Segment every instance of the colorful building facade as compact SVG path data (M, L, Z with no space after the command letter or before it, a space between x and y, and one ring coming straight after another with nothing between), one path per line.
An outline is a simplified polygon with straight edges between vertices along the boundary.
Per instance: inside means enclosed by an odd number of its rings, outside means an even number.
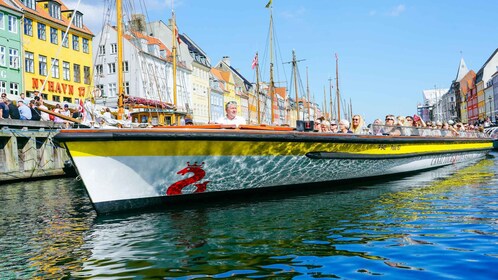
M21 23L22 13L14 4L8 0L0 0L0 93L8 93L10 98L17 96L24 91L23 84L23 79L21 59L22 55L21 32Z
M93 34L83 23L83 14L78 11L70 9L58 0L37 1L33 0L13 0L24 10L24 17L21 28L24 53L24 73L25 91L29 97L33 91L39 90L43 95L45 100L51 101L76 103L79 99L89 97L92 89L92 71L93 67L92 56L92 44ZM72 25L68 28L72 17L74 17Z

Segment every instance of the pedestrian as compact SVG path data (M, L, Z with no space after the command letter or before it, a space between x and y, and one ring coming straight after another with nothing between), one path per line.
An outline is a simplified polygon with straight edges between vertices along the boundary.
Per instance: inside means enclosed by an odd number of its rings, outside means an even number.
M32 116L31 109L25 104L23 100L19 100L17 103L20 116L20 120L31 120Z
M13 119L20 119L20 113L18 107L12 103L9 99L5 99L5 103L8 105L10 118Z

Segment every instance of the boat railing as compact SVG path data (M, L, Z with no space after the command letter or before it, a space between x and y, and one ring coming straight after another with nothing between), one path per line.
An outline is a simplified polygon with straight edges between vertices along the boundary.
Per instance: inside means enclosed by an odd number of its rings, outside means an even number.
M376 135L393 136L412 136L435 137L455 137L478 138L490 138L484 132L476 131L458 131L454 129L438 129L422 127L395 126L382 125L373 125L369 128L363 130L362 134Z

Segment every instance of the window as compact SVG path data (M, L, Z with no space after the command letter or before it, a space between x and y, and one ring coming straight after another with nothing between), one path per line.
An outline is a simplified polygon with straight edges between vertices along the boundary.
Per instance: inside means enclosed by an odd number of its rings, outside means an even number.
M67 81L71 80L70 79L70 63L65 61L63 61L63 79Z
M46 28L45 24L39 23L38 24L38 39L42 40L46 40Z
M39 55L39 74L43 76L46 76L47 74L47 57L42 55Z
M34 54L31 52L25 52L25 71L29 73L34 73Z
M0 46L0 66L6 66L6 47L4 46Z
M109 84L108 85L108 89L109 93L108 97L113 97L117 96L117 92L116 83L111 83Z
M116 73L116 64L114 63L108 63L108 73L111 74Z
M74 14L74 18L73 22L75 26L79 28L83 28L83 17L82 13L78 12L76 12L75 16Z
M100 45L99 48L99 55L105 55L105 45Z
M103 75L103 65L101 64L97 64L95 67L96 74L100 76Z
M52 73L52 77L55 78L59 78L59 60L57 59L52 59L52 67L51 69Z
M104 89L104 85L100 84L98 85L96 85L96 87L100 92L100 96L102 97L106 97Z
M24 18L24 34L29 36L33 36L33 24L32 20L28 18Z
M123 88L124 87L125 94L129 95L130 93L130 91L129 82L124 82Z
M0 93L6 93L6 81L0 81Z
M76 64L74 64L73 67L74 78L74 82L80 83L81 81L80 69L80 65Z
M0 14L0 29L3 30L5 29L4 19L4 15L1 11Z
M73 35L72 38L73 42L72 40L73 45L72 43L73 47L73 50L78 51L79 51L79 37L75 35Z
M88 66L84 66L84 83L86 84L90 84L90 67Z
M60 4L54 1L50 1L49 4L49 12L50 16L56 19L61 19L61 8Z
M62 45L62 46L68 48L68 40L69 34L66 35L66 37L64 37L65 33L62 29L61 31Z
M36 3L35 5L36 0L22 0L23 4L29 8L33 10L36 10Z
M109 53L113 54L116 54L117 52L117 45L118 44L114 43L112 44L111 45L111 52Z
M8 18L8 28L9 32L13 33L17 33L18 32L17 29L18 29L17 24L17 18L13 16L9 15Z
M18 69L19 67L19 51L16 49L9 48L9 67L11 68Z
M19 95L19 84L17 83L11 82L10 85L10 94Z
M127 72L129 71L128 62L129 61L124 61L123 60L122 65L123 72Z
M89 53L89 40L84 38L82 38L82 44L83 52L85 53Z
M58 34L57 29L56 29L52 27L50 29L50 33L51 39L50 37L51 43L56 44L58 44Z

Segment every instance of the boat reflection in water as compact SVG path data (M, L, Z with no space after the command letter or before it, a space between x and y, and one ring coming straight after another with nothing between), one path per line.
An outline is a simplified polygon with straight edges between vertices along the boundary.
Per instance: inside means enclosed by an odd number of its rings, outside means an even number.
M458 269L447 269L457 262L463 270L466 265L487 265L494 259L481 253L481 243L476 235L478 226L471 224L472 218L484 214L463 209L473 186L485 184L494 174L490 170L493 166L493 160L482 160L478 164L465 168L464 164L453 165L396 180L323 193L293 196L281 199L269 199L257 202L215 205L195 209L145 213L133 216L127 215L99 216L88 235L88 240L81 249L92 253L75 277L124 277L128 276L208 278L249 277L280 277L309 276L357 278L372 275L390 275L395 278L414 278L461 274ZM467 257L471 259L479 259L480 264L460 262ZM462 204L459 208L455 209L453 204ZM459 209L465 218L458 217ZM467 243L467 238L475 241Z

